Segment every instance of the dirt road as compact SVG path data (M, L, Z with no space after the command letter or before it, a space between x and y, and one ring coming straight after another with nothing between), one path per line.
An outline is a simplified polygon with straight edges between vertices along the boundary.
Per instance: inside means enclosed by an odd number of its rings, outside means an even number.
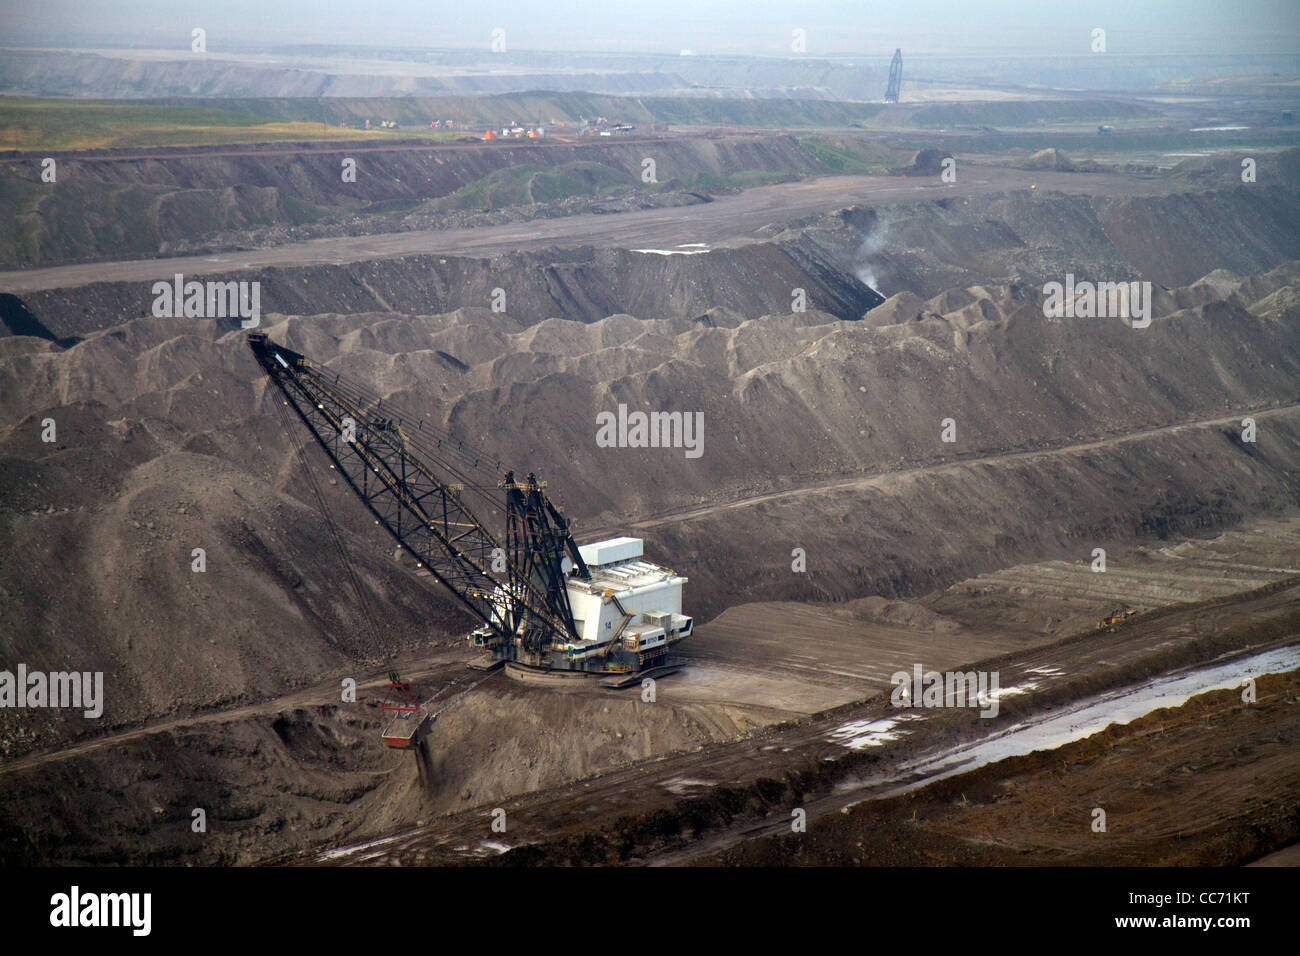
M351 155L355 153L410 152L439 152L489 149L493 151L575 146L600 147L648 144L662 141L665 137L632 137L586 142L577 137L552 137L535 140L498 140L489 145L476 138L474 130L462 130L456 135L475 136L475 142L405 140L388 143L380 139L355 141L337 140L288 144L284 143L250 143L241 147L210 147L194 146L160 147L133 152L122 150L13 150L0 157L0 165L24 163L47 156L62 157L81 163L135 161L183 158L294 157L312 153ZM762 130L757 132L769 135L784 135L783 130ZM694 138L718 138L718 133L708 137L702 134Z
M274 266L332 265L413 255L437 255L487 257L542 248L592 245L609 248L668 249L690 242L713 247L739 246L762 239L763 228L852 205L867 206L976 195L1036 187L1037 192L1115 195L1157 195L1177 191L1177 184L1158 178L1105 173L1030 172L999 167L964 165L956 183L944 184L935 176L919 178L848 176L822 177L791 183L757 187L700 205L609 214L584 214L556 219L482 227L319 239L236 253L131 261L102 262L0 273L0 290L17 294L110 281L148 281L186 275L222 274Z
M952 461L909 468L887 470L848 479L838 479L740 498L680 511L664 513L640 520L582 528L582 535L593 538L623 532L618 529L645 531L660 526L680 523L729 511L754 507L772 501L799 498L823 493L867 488L885 479L893 479L924 474L936 474L946 470L994 462L1002 463L1047 456L1067 454L1144 439L1159 434L1172 433L1209 426L1239 424L1244 414L1260 419L1300 409L1300 401L1266 410L1244 409L1234 415L1163 425L1115 436L1092 439L1079 443L985 456L956 459Z
M224 709L149 723L140 727L89 739L55 751L33 754L0 764L0 775L23 772L42 766L125 744L146 737L215 724L223 724L258 716L281 714L297 708L319 706L323 701L338 700L339 682L331 680L284 696L230 709ZM445 684L453 681L466 686L476 680L465 667L466 651L458 648L435 656L438 662L402 670L402 679L408 683ZM370 691L373 698L382 697L390 679L372 674L357 681L358 700L362 692Z

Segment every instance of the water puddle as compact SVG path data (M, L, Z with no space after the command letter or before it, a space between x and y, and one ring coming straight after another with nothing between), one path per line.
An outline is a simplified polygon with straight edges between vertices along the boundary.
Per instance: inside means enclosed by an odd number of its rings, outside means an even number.
M352 846L325 851L319 854L317 858L318 862L345 858L364 851L384 846L418 831L410 831L406 833L379 839L365 843ZM361 859L368 859L379 854L371 854Z
M1054 749L1099 733L1112 724L1127 724L1159 709L1181 706L1194 696L1211 691L1242 687L1246 679L1300 669L1300 646L1287 646L1183 674L1166 676L1137 687L1126 688L1066 706L1010 727L994 735L905 763L899 768L906 775L915 775L919 778L879 796L902 793L954 775L968 772L1009 757Z
M706 253L710 251L704 243L683 243L672 249L643 248L630 250L637 253L662 255L666 256L677 255L693 255Z
M845 724L830 733L830 739L850 749L856 750L881 746L885 743L899 739L907 732L899 729L898 725L907 720L918 719L920 715L912 714L904 714L897 717L872 720L866 719L854 721Z

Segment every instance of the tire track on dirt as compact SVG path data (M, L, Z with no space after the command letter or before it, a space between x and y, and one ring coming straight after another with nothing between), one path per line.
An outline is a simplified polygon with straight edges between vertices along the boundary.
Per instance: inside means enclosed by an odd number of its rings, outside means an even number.
M217 710L151 723L135 728L78 742L58 750L32 754L0 764L0 775L25 771L160 734L278 714L301 708L318 707L337 703L338 681L334 680L269 700L225 710ZM404 672L403 678L407 683L445 676L464 676L465 670L464 661L458 660ZM372 676L358 681L357 690L374 690L388 686L389 678Z
M1194 429L1239 423L1244 415L1266 418L1300 410L1300 401L1286 405L1243 409L1229 416L1187 421L1151 427L1117 436L1098 438L1070 444L950 460L941 463L878 471L867 475L826 481L653 516L635 521L582 529L583 534L597 537L614 533L621 528L645 530L760 505L765 503L833 492L869 488L886 479L898 479L948 473L972 466L1031 460L1035 458L1070 454L1138 441L1154 436Z

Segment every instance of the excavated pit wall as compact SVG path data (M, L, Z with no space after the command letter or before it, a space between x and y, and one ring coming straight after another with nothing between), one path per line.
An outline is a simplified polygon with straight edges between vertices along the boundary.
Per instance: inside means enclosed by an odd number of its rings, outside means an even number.
M704 622L728 606L748 601L913 596L973 575L1040 558L1087 559L1093 548L1201 533L1300 508L1300 437L1295 409L1300 372L1295 265L1249 280L1221 276L1166 295L1150 328L1134 330L1115 320L1050 320L1014 289L986 289L942 318L876 328L820 315L744 322L730 328L620 316L590 324L553 320L524 328L485 311L430 317L332 315L297 318L269 326L272 336L482 446L487 458L538 471L575 518L580 541L623 532L645 537L648 556L689 576L689 611ZM120 675L104 721L129 723L176 709L265 696L330 674L344 662L459 636L467 624L437 592L393 559L391 544L341 485L323 480L324 507L343 530L378 629L367 628L346 567L331 546L294 449L305 436L283 432L274 395L250 358L243 336L178 319L132 320L67 349L33 336L0 337L2 553L25 555L24 563L0 566L6 613L0 637L15 660L71 656ZM595 416L620 405L704 414L704 453L692 459L680 448L598 447ZM191 572L192 548L207 548L209 572ZM1243 415L1256 417L1257 442L1241 441ZM57 444L40 441L47 417L59 423ZM806 552L806 574L791 568L795 547ZM954 419L956 442L941 441L945 418Z
M643 318L695 318L714 310L746 318L790 313L795 288L804 288L808 307L848 320L860 318L881 301L868 279L886 295L903 293L924 298L986 282L1018 282L1031 297L1047 281L1064 282L1067 275L1094 281L1151 281L1156 287L1185 285L1220 267L1246 275L1265 272L1300 255L1300 193L1289 186L1264 186L1126 199L1011 193L845 210L806 221L765 241L693 255L661 255L587 246L516 252L491 258L419 255L324 266L280 267L190 275L186 279L259 282L262 314L310 315L322 312L433 314L461 308L488 308L497 289L504 290L506 315L519 324L532 325L553 317L592 322L617 313ZM79 337L149 313L153 303L152 281L96 283L21 294L21 305L52 339ZM12 329L21 311L13 299L3 298L0 315Z

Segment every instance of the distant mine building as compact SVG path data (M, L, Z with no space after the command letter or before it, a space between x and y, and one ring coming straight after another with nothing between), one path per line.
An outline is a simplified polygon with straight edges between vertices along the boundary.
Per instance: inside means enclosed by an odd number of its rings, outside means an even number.
M901 49L896 48L891 64L889 78L884 102L891 103L898 103L901 95L902 62Z

